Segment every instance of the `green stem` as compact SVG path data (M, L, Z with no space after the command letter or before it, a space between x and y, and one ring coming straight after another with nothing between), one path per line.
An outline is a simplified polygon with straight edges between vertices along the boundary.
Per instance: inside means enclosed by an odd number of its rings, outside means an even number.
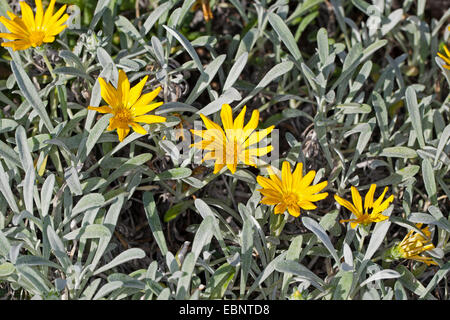
M45 48L42 48L39 52L43 58L44 61L53 79L56 80L56 73L55 75L54 70L48 58L47 53Z

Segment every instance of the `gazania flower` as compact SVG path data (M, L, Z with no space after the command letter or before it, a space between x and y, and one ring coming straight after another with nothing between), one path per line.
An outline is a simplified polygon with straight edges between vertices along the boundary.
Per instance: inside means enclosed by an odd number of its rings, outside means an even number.
M324 181L315 185L310 185L314 179L316 173L314 170L310 171L303 177L303 163L298 163L293 173L291 173L291 167L288 161L284 161L282 165L281 176L281 180L276 174L271 173L268 178L261 176L257 176L257 182L264 188L257 190L264 196L260 202L267 205L275 205L274 213L279 214L283 213L287 210L292 216L297 217L300 215L300 210L313 210L317 208L313 203L314 202L325 199L329 193L317 193L324 189L328 183Z
M0 22L12 33L0 33L0 37L11 41L2 43L2 47L11 47L14 51L27 49L31 47L38 47L45 43L50 43L55 40L55 36L62 32L68 26L64 24L70 16L67 14L63 14L67 5L62 6L54 15L53 13L56 0L51 0L48 9L44 12L42 4L42 0L36 0L36 14L34 15L30 6L25 2L21 0L20 5L22 14L21 18L8 11L9 20L5 17L0 17Z
M431 241L431 233L428 226L422 229L421 230L422 224L420 223L415 225L423 234L410 230L399 245L395 248L398 253L399 258L408 259L424 262L428 265L438 265L431 257L420 256L421 253L431 250L435 248Z
M113 114L107 130L112 130L117 129L118 137L121 142L128 135L131 126L135 132L142 134L147 134L147 132L138 122L150 124L155 123L160 123L166 121L165 117L153 115L147 115L147 113L155 109L163 104L163 102L151 103L156 97L162 88L159 87L151 92L141 96L143 88L147 81L148 76L141 80L137 85L130 89L130 83L126 74L123 70L119 70L119 76L117 89L107 82L102 78L98 78L101 88L101 95L108 105L97 107L88 106L88 109L97 111L101 113L108 113Z
M256 166L255 157L262 156L272 151L273 147L269 146L258 148L249 148L259 142L273 130L274 126L259 131L255 131L259 121L259 114L258 110L254 110L248 123L244 127L244 118L246 110L245 106L233 122L232 111L230 105L224 104L221 110L221 117L224 131L220 126L201 114L200 115L206 127L206 130L191 130L192 133L204 139L191 145L191 147L207 150L202 162L208 160L215 160L214 173L218 173L225 165L233 173L235 173L238 163L243 163L252 166Z
M341 223L351 221L351 227L354 228L359 224L367 225L373 222L379 222L388 219L388 217L381 214L387 209L394 198L392 195L383 202L384 197L389 187L386 187L380 197L374 202L374 195L376 187L376 184L372 184L365 197L364 208L363 207L362 199L357 189L353 185L351 189L353 204L337 195L334 196L335 200L342 206L343 206L352 212L356 217L356 219L352 219L340 220Z
M192 7L191 10L194 11L198 10L201 6L201 10L202 9L205 21L207 22L213 19L213 13L212 13L210 5L209 0L197 0Z

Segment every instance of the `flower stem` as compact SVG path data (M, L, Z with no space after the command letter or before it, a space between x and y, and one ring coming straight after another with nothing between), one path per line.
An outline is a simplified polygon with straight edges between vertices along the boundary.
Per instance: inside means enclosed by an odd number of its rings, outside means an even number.
M54 70L48 58L47 53L45 48L42 49L38 51L41 56L42 56L45 63L53 79L56 80L56 73L55 75Z

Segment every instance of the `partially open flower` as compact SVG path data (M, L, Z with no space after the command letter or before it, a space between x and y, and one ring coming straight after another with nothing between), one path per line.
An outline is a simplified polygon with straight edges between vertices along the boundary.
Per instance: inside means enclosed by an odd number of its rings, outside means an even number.
M450 51L446 45L443 46L445 53L445 55L439 52L437 52L437 55L446 63L442 66L446 69L450 70ZM449 32L450 31L450 27L448 27Z
M64 24L70 16L64 13L66 5L62 6L54 15L53 13L56 0L51 0L48 8L44 14L42 0L36 0L36 14L34 15L30 6L24 1L20 2L22 17L19 17L8 11L7 13L10 20L5 17L1 16L0 21L11 33L0 33L0 37L11 41L1 43L2 47L11 47L14 51L19 50L25 50L31 47L38 47L45 43L50 43L55 41L55 36L62 32L68 26Z
M274 173L270 174L270 178L266 178L261 176L257 176L257 182L264 188L257 190L264 196L260 203L268 205L275 205L274 213L279 214L283 213L287 210L292 216L297 217L300 215L300 210L313 210L317 208L313 203L314 202L325 199L329 193L318 193L327 186L328 182L324 181L315 185L311 185L316 175L315 170L309 171L304 177L302 172L303 168L303 163L298 163L293 173L291 173L291 167L288 161L284 161L282 166L281 179Z
M123 70L119 70L119 76L117 89L103 79L99 78L101 89L101 95L108 105L97 107L88 106L88 110L94 110L101 113L107 113L114 114L107 129L112 130L117 129L118 137L121 142L128 135L131 126L135 132L142 134L147 134L147 132L138 122L150 124L165 122L167 118L154 115L147 115L147 113L159 107L164 102L151 103L157 96L161 89L160 87L146 94L141 95L143 89L149 76L147 76L131 89L130 83L126 74Z
M450 51L446 45L443 46L445 53L445 55L439 52L436 54L446 63L442 66L445 68L449 70L450 70Z
M431 241L431 233L428 226L422 229L421 230L422 225L420 222L420 224L416 224L416 228L420 229L423 234L410 230L404 238L394 249L397 250L399 258L408 259L414 260L426 263L428 265L438 265L431 257L421 256L420 254L427 251L431 250L435 248Z
M386 187L380 197L374 202L374 195L376 188L376 184L372 184L365 197L364 206L363 206L362 199L357 189L352 185L351 189L353 204L337 195L334 196L335 200L342 206L343 206L352 212L356 217L356 219L350 219L340 220L341 223L346 222L351 222L351 227L355 228L358 224L367 225L373 222L379 222L388 219L388 217L382 214L389 206L394 199L393 194L383 202L384 197L389 187Z

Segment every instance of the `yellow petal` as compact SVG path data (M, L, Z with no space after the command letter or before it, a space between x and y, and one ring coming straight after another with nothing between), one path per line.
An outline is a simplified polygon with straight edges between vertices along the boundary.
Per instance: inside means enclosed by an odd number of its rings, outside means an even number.
M227 163L227 165L226 163L227 167L231 172L233 175L236 171L237 169L237 163Z
M268 146L260 148L256 148L248 149L246 151L247 154L251 156L263 156L267 154L273 150L273 146L271 145Z
M317 184L306 188L305 191L305 193L312 194L314 194L323 190L328 184L327 180L322 182Z
M374 205L374 207L372 213L372 214L376 214L381 213L387 209L392 201L394 200L394 196L392 195L381 204L377 206Z
M281 194L282 193L281 182L281 181L278 182L271 179L260 176L257 176L257 182L265 189L270 189L275 190Z
M301 216L300 215L300 209L299 207L294 205L291 205L287 207L289 214L295 217Z
M276 203L279 203L281 199L280 198L281 194L277 191L273 189L265 188L267 189L258 189L259 192L266 197L276 200Z
M373 207L375 211L375 208L379 206L382 202L387 191L388 191L388 187L385 187L384 191L383 192L379 197L373 204Z
M118 137L120 142L122 142L124 139L128 134L130 130L130 128L117 128Z
M298 204L300 207L301 208L305 210L314 210L318 207L317 206L313 204L313 203L309 201L303 200L304 201L300 201Z
M219 131L221 136L222 134L225 138L225 135L222 129L219 125L212 121L208 118L202 114L200 114L200 116L204 123L206 128L210 130L212 129L217 131L217 134Z
M142 91L148 79L148 76L145 76L139 83L132 88L130 89L129 102L129 106L133 106L137 101L140 97L142 93ZM144 113L141 114L144 114L148 112L148 111Z
M147 132L142 126L135 122L131 122L130 125L133 129L136 132L143 135L147 134Z
M290 163L288 161L284 161L282 165L282 179L283 191L286 192L290 192L292 189L292 179Z
M450 51L446 45L444 45L444 50L446 53L447 57L449 57L450 59Z
M141 122L149 124L155 123L159 123L167 121L166 120L166 118L161 116L151 115L142 115L134 118L134 121L137 122Z
M132 107L134 115L137 116L143 115L148 113L148 112L152 111L157 108L163 104L163 102L156 102L158 103L154 103L144 106L142 106L137 109L134 107Z
M33 12L31 8L26 2L22 1L21 0L20 4L22 15L22 20L25 24L27 26L28 30L34 31L36 29L34 16Z
M221 171L224 166L225 168L225 164L219 163L216 162L215 166L214 167L214 172L212 173L216 174L220 171Z
M19 35L23 34L24 35L28 35L28 30L26 26L22 24L20 24L14 21L9 20L2 16L0 16L0 22L11 32ZM20 21L19 18L18 21Z
M118 86L117 90L118 92L119 98L121 101L123 106L128 106L129 95L130 89L130 83L126 74L123 70L119 70Z
M96 111L100 113L111 113L114 111L108 106L104 106L96 107L88 106L88 110L92 110Z
M282 203L281 203L276 206L275 206L274 210L274 214L280 214L285 212L287 208L286 204Z
M117 91L113 86L108 83L102 78L98 78L98 79L101 89L101 95L104 100L113 108L119 107L120 103L118 97Z
M223 104L220 114L222 122L223 127L225 132L226 132L227 136L229 135L227 131L230 130L231 134L233 131L231 131L233 128L233 122L232 111L231 106L227 104Z
M237 130L242 130L244 126L244 122L246 109L246 106L244 106L239 114L234 121L233 126L234 129Z
M328 194L328 193L324 192L326 193L320 193L312 195L307 196L306 199L309 201L314 202L322 200L326 198L327 198Z
M303 190L304 189L310 185L314 179L316 174L315 170L312 170L308 172L297 185L297 187L299 190Z
M44 15L43 25L46 26L50 20L53 14L55 4L56 0L51 0L49 5Z
M255 110L253 110L251 117L249 121L245 126L243 129L244 133L244 138L246 138L257 128L259 120L259 112L256 108Z
M265 129L253 132L245 142L244 147L244 148L248 148L248 147L253 145L259 142L263 139L274 130L274 126L272 126Z
M303 162L302 164L301 162L296 165L293 175L293 188L296 188L297 184L302 180L303 172Z
M348 201L342 198L337 195L334 195L335 200L342 206L346 208L352 212L356 217L360 217L361 215L361 213L355 208L353 204L352 204Z
M370 188L365 197L364 206L365 209L371 208L373 207L373 203L374 195L376 188L376 184L371 184Z
M359 212L363 212L362 201L362 199L357 189L353 186L351 186L351 191L353 203L356 208Z
M267 205L276 205L280 202L279 199L270 197L263 197L265 198L261 199L260 203Z
M37 0L35 1L36 5L36 11L35 22L37 30L40 30L42 26L44 12L43 11L42 0Z
M52 28L54 24L58 24L58 21L64 13L64 12L66 9L67 5L64 5L46 22L45 27L47 27L47 30L51 31L51 27Z
M158 95L161 90L161 87L159 87L157 88L151 92L148 93L141 96L134 105L135 109L138 109L144 106L146 106L150 104Z
M18 34L12 33L0 33L0 38L3 38L9 40L13 40L20 39L24 36Z

